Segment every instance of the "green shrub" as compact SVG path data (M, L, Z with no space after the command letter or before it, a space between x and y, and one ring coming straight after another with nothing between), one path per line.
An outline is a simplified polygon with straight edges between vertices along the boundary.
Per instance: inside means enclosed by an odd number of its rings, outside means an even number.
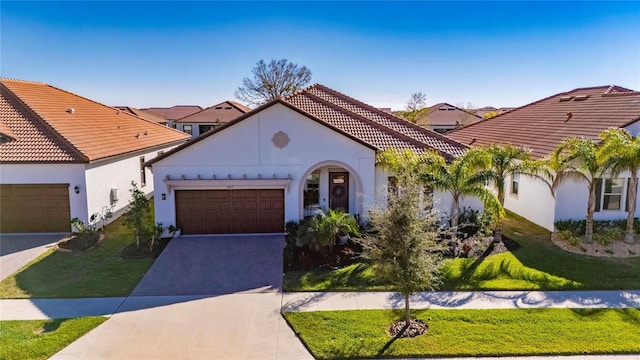
M614 241L620 240L624 238L625 231L619 228L611 228L607 229L604 229L598 232L595 232L593 236L594 240L599 244L605 246L609 245Z
M573 233L569 230L563 230L559 231L558 235L561 240L566 241L569 245L574 246L578 246L580 242L579 238Z

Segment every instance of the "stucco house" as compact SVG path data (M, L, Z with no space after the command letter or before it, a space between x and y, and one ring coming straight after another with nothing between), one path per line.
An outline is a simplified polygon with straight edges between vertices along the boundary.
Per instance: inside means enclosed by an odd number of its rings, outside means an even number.
M146 194L152 194L154 185L151 172L144 166L145 162L187 141L189 135L43 83L5 79L0 80L0 233L15 233L71 232L70 219L76 217L86 223L102 221L108 215L116 216L123 212L130 200L129 190L133 180Z
M622 128L637 136L640 132L640 92L617 86L601 86L599 87L580 88L553 95L502 114L490 119L447 133L449 137L470 146L481 146L495 143L508 144L529 148L534 158L545 158L567 137L583 137L598 140L598 134L609 128ZM559 187L554 198L545 183L526 176L518 175L508 181L509 187L506 192L505 207L550 230L554 230L554 221L571 219L580 220L585 219L588 194L586 183L568 182ZM628 192L629 174L623 174L617 179L604 178L597 182L596 207L594 219L599 220L623 219L627 217L626 202ZM640 216L640 207L636 212L636 217Z
M175 121L186 116L190 115L203 110L203 108L197 105L177 105L170 107L155 107L145 108L139 109L146 112L160 117L165 119L167 126L175 128Z
M197 137L238 117L250 111L251 109L243 105L233 101L225 101L181 118L174 122L175 128L189 134L193 137Z
M454 129L473 123L483 120L483 118L466 110L447 103L440 103L430 106L426 112L415 121L419 125L440 133L445 133Z
M386 206L386 190L390 174L376 164L376 152L387 148L410 149L416 151L435 150L450 160L462 154L467 147L442 135L413 124L319 84L315 84L286 98L273 100L149 162L153 172L156 192L155 212L156 220L166 225L175 224L186 234L243 233L282 233L287 220L297 221L319 208L341 208L364 219L373 206ZM437 206L446 210L450 207L450 200L444 194L436 193ZM479 206L472 199L465 204Z

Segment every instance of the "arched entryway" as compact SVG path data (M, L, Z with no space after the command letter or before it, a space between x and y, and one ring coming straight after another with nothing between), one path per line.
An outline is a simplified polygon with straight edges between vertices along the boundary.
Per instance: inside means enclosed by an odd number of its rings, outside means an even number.
M336 209L340 208L351 214L357 215L362 214L362 181L356 171L350 166L342 162L336 161L324 161L311 166L302 176L299 188L299 205L301 218L312 215L319 210Z

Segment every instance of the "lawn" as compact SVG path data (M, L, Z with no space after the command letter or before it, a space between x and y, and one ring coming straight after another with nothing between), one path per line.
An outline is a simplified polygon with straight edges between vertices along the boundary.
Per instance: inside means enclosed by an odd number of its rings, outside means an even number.
M441 290L567 290L571 289L590 290L619 290L640 289L640 257L622 259L608 258L599 258L565 252L554 245L550 240L550 232L508 211L504 229L505 235L519 244L520 248L512 252L492 255L482 259L454 259L447 262L443 269L444 281ZM357 264L344 268L331 271L291 272L284 275L284 291L364 291L391 290L390 286L376 279L370 266L366 264Z
M129 231L122 224L124 218L120 218L105 228L105 240L96 247L85 252L79 252L67 253L50 250L11 276L0 282L0 298L63 298L128 296L153 262L153 259L127 260L120 258L120 251L135 240Z
M47 359L83 335L102 323L108 319L102 317L83 317L85 318L69 319L41 320L29 321L4 321L0 322L0 359L12 360L13 359Z
M286 319L316 359L384 358L482 356L617 354L640 354L640 309L497 309L493 310L428 310L414 311L412 315L428 324L429 328L426 334L410 339L394 339L387 334L386 328L401 316L401 312L388 310L334 311L284 313Z

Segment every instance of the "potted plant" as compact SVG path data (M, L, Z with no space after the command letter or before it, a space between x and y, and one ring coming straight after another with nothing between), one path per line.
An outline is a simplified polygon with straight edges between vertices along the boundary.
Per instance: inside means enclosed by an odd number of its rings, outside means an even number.
M181 233L181 229L173 225L168 226L168 230L171 235L170 237L175 238L176 238L180 237Z

